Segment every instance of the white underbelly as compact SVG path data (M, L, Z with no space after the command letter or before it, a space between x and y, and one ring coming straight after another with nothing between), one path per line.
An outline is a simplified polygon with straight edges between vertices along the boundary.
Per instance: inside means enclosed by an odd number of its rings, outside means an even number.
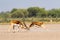
M19 26L21 25L17 24L13 24L15 30L19 29Z

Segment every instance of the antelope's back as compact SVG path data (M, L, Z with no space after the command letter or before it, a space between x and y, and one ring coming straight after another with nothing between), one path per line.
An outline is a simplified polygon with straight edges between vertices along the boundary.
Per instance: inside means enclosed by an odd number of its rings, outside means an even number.
M10 23L17 24L22 23L20 21L16 20L11 20Z
M32 24L43 24L43 22L32 22Z

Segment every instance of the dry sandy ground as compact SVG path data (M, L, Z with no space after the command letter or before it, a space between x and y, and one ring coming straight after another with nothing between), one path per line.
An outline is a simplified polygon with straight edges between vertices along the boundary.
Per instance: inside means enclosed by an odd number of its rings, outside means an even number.
M8 32L9 26L11 25L0 25L0 40L60 40L60 24L46 24L43 26L47 28L46 29L42 28L33 27L29 29L31 30L25 30L23 29L18 32L14 33L12 32ZM23 31L22 32L22 30L23 30Z

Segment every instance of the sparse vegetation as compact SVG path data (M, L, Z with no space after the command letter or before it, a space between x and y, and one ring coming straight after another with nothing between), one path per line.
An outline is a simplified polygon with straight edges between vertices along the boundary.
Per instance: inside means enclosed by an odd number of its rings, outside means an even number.
M3 22L8 22L13 19L24 21L22 19L24 18L25 21L39 21L50 22L51 19L53 22L60 22L60 8L58 9L45 10L45 8L33 7L29 7L31 8L23 9L18 9L14 8L10 11L3 12L5 11L1 12L0 13L0 23Z

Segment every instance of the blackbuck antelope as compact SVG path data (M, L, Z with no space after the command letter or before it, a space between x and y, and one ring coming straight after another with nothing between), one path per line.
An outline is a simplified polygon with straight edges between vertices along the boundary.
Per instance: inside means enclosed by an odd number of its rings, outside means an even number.
M17 28L19 29L20 27L23 28L24 28L23 23L21 21L15 20L11 20L10 23L11 25L10 29L11 27L14 31L16 27ZM18 29L18 31L19 31L19 30Z
M29 28L35 26L33 25L37 25L39 27L43 27L41 26L45 23L41 22L32 22L29 27Z

